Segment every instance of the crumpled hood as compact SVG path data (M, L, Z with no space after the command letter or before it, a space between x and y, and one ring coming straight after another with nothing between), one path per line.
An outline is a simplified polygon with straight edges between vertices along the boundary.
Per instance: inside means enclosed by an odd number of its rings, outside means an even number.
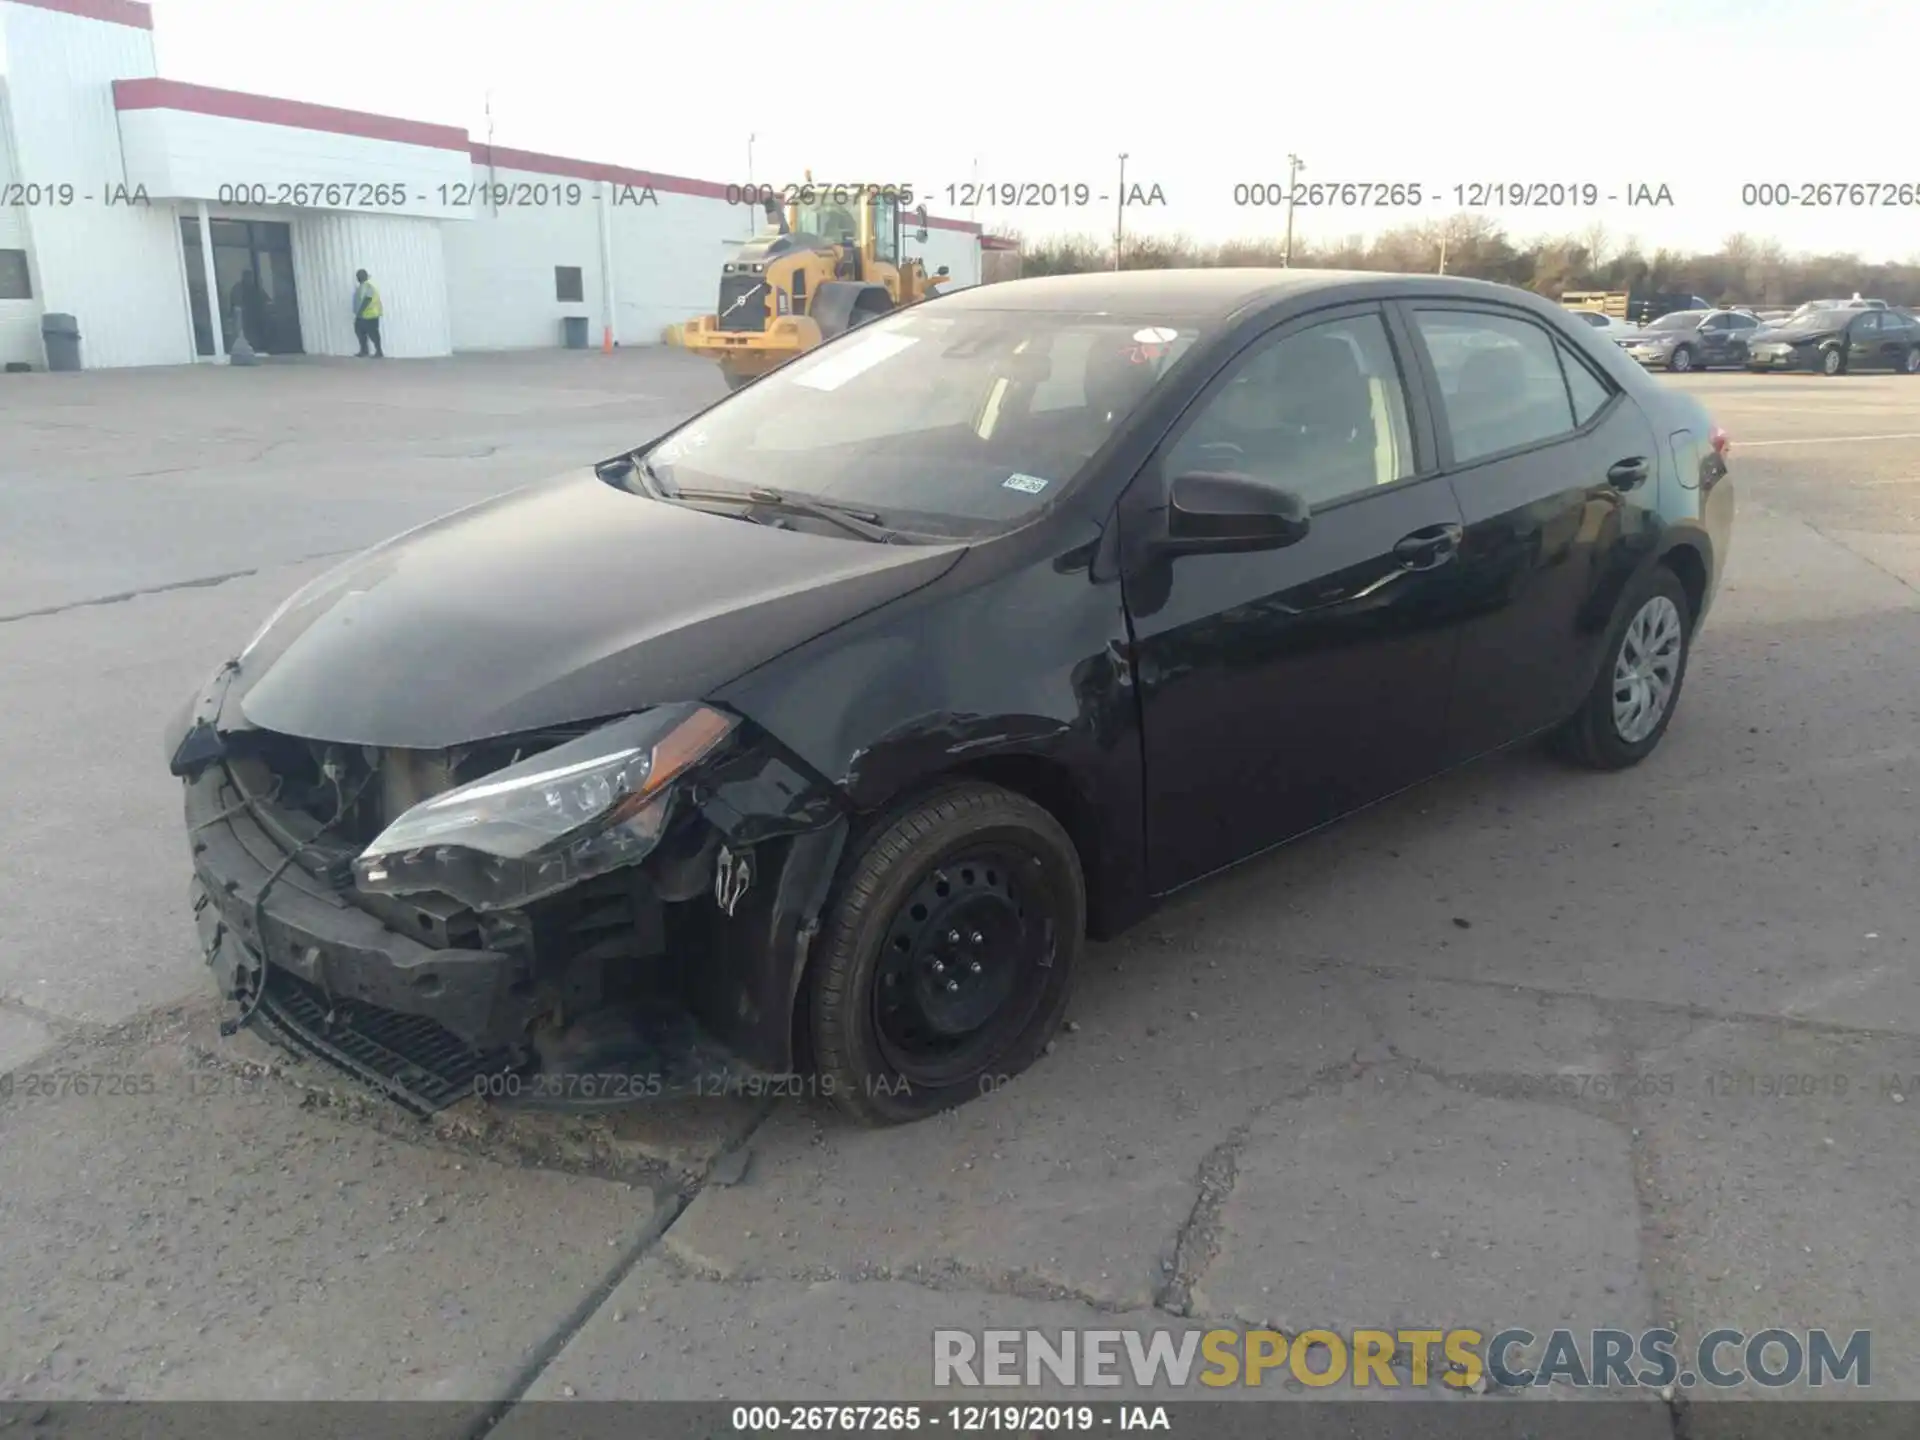
M318 579L294 597L241 658L235 693L247 722L258 728L338 743L436 749L526 730L605 717L660 703L697 699L805 640L933 581L964 553L965 545L886 545L774 528L651 500L615 488L583 469L455 513L378 545Z

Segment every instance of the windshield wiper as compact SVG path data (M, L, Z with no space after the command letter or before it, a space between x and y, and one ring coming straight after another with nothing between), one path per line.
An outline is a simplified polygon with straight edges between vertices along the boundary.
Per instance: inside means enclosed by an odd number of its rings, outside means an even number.
M755 487L744 491L716 489L676 489L666 498L705 501L722 501L806 515L835 524L865 539L879 543L891 543L896 537L895 532L885 528L878 513L823 500L789 495L769 487Z

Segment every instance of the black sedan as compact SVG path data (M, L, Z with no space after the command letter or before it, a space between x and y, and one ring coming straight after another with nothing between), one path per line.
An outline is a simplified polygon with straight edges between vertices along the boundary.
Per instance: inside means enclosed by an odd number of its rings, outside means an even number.
M301 590L183 707L166 740L171 770L183 779L203 948L230 1015L356 1073L420 1113L475 1093L519 1105L594 1106L686 1093L818 1093L868 1124L910 1120L993 1089L1040 1057L1062 1017L1086 937L1113 936L1171 892L1473 758L1541 734L1591 768L1631 767L1661 743L1728 549L1734 513L1725 437L1694 398L1664 390L1560 307L1507 287L1450 277L1218 269L1033 278L936 298L822 346L629 452L460 512L376 547Z
M1730 309L1675 311L1651 322L1636 333L1617 340L1629 357L1646 366L1681 372L1722 367L1740 367L1746 363L1746 340L1761 323L1749 311Z
M1808 312L1755 331L1749 340L1747 366L1752 371L1813 371L1830 376L1853 372L1884 370L1920 375L1920 321L1896 310L1849 307Z

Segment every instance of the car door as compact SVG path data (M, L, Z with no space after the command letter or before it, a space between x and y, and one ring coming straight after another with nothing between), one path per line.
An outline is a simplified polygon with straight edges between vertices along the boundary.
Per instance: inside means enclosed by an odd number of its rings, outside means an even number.
M1695 332L1699 347L1701 368L1730 364L1731 350L1730 340L1733 334L1732 316L1723 313L1708 316Z
M1755 316L1735 313L1725 317L1729 322L1727 338L1727 364L1743 368L1748 358L1748 341L1760 322Z
M1424 777L1438 766L1455 646L1451 592L1462 516L1434 462L1429 434L1416 434L1402 369L1407 343L1377 305L1322 311L1255 339L1214 377L1162 442L1121 503L1124 578L1143 734L1150 883L1158 894L1296 835ZM1165 529L1169 486L1181 474L1225 469L1291 488L1312 508L1306 537L1285 548L1243 553L1167 555L1151 543Z
M1863 371L1885 368L1880 317L1877 311L1864 311L1852 317L1848 323L1846 335L1846 352L1847 368L1851 371Z
M1419 338L1442 463L1466 526L1457 569L1469 613L1463 619L1444 759L1456 763L1544 729L1571 714L1590 686L1610 615L1609 596L1658 530L1651 508L1658 486L1661 437L1631 398L1547 324L1517 309L1478 303L1406 302L1409 328Z

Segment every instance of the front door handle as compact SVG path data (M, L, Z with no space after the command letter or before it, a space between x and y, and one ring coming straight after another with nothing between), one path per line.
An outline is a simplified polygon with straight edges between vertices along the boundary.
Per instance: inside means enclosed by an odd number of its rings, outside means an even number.
M1650 461L1645 457L1634 457L1620 460L1610 467L1607 473L1608 482L1618 490L1629 490L1645 482L1651 473Z
M1404 537L1393 546L1393 554L1401 569L1412 571L1430 570L1451 561L1457 554L1463 534L1462 526L1448 523L1421 528Z

